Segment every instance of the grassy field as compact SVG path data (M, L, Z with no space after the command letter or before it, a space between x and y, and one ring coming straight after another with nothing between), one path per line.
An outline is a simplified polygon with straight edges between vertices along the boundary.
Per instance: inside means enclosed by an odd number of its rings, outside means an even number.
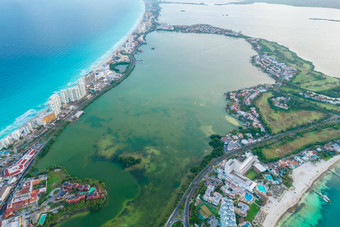
M183 224L179 221L177 222L175 222L174 225L173 223L171 227L183 227Z
M62 169L53 170L55 169L48 171L47 188L47 194L48 194L55 188L59 186L63 181L66 176L67 176Z
M299 85L301 88L312 91L317 92L323 91L335 88L340 86L340 82L338 78L331 77L327 76L325 76L323 80L308 81Z
M315 111L299 110L281 111L275 110L271 108L269 102L268 104L268 99L274 95L271 93L264 93L256 102L256 106L257 106L263 119L271 130L274 135L282 131L286 131L286 130L303 124L321 119L324 115L323 113Z
M288 49L288 48L271 41L264 40L260 40L260 45L262 46L261 53L269 55L275 57L278 61L283 62L287 65L295 68L299 71L292 81L292 83L304 89L312 91L324 93L329 90L335 89L340 87L340 79L328 76L320 72L314 71L314 65L310 62L303 59L299 57L293 52Z
M248 172L245 176L251 180L255 179L258 175L258 173L253 169L252 169L249 171Z
M340 130L331 128L325 128L327 129L323 129L320 131L315 131L305 134L301 137L299 137L291 141L289 141L285 143L280 143L271 145L269 148L264 148L262 152L264 152L263 153L267 159L280 158L284 157L285 156L294 152L300 148L310 144L312 144L316 142L320 142L321 143L340 138Z
M253 202L250 206L250 208L246 217L245 216L245 220L250 221L248 222L252 222L256 216L258 212L260 209L260 207L254 203Z

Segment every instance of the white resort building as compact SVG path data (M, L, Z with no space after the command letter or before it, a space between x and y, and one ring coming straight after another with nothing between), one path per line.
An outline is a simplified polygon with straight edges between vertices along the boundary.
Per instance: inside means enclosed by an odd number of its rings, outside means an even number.
M252 168L259 172L264 172L266 169L261 165L256 156L255 156L251 153L249 152L244 155L246 155L246 159L242 162L239 161L235 159L230 159L227 161L222 163L221 167L223 169L219 169L218 176L219 179L224 179L229 182L232 182L233 184L251 192L253 192L253 190L256 186L257 184L251 180L244 176L248 171Z
M235 214L234 212L234 208L233 201L225 197L223 198L222 199L221 206L219 211L221 226L224 227L237 227Z

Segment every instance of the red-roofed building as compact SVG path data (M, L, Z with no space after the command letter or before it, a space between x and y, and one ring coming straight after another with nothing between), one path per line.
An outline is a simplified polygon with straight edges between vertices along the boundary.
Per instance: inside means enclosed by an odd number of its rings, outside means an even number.
M10 213L15 213L21 208L29 204L34 203L38 200L39 196L38 195L43 192L46 192L46 185L41 185L43 186L39 188L34 190L34 186L41 183L42 180L47 180L47 176L43 175L38 180L30 179L26 180L19 191L16 191L12 198L7 205L6 209L5 216L12 214Z
M287 166L287 165L284 161L280 160L279 163L281 166L281 167L286 168Z
M36 152L36 150L34 149L30 149L21 157L19 161L12 165L7 168L4 172L5 176L8 177L17 175L23 172L27 167L34 156Z

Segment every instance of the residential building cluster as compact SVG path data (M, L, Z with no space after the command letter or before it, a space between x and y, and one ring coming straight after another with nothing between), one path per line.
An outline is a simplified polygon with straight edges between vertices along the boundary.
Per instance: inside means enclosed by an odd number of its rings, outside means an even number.
M216 27L213 26L208 24L196 24L192 25L179 25L173 26L174 30L179 31L185 33L196 33L215 34L228 36L237 37L241 35L239 32L234 32L234 31ZM164 27L165 29L164 25L162 30L165 30ZM172 30L172 27L170 27L171 29L169 30Z
M292 79L296 74L298 70L294 68L286 65L285 63L281 63L276 60L275 57L270 56L266 55L257 55L252 58L252 62L255 66L259 66L262 70L268 73L275 79L280 79L288 81ZM256 38L248 38L247 40L252 46L256 52L260 53L261 47L259 43L260 39Z
M218 192L214 192L215 187L212 185L208 185L207 190L206 190L204 195L203 196L203 200L204 200L213 204L216 206L219 205L220 202L223 196Z
M1 221L0 220L0 225L4 227L18 227L23 226L22 219L21 215L10 219L8 219Z
M8 164L13 161L15 157L13 156L15 155L11 155L11 151L9 150L3 150L1 151L0 152L0 172L2 172L7 165ZM12 153L14 153L13 151Z
M262 93L266 92L270 86L259 86L225 93L226 103L226 108L227 112L239 120L243 122L245 127L250 128L258 129L262 132L265 132L265 128L260 120L260 116L256 109L253 105L254 100Z
M289 109L288 103L290 99L290 97L286 97L280 96L281 97L277 97L271 98L272 104L277 107L282 109L287 110Z
M85 185L81 185L78 183L63 182L62 189L60 192L56 197L57 200L61 200L65 199L66 202L70 204L78 203L84 200L94 200L105 197L103 190L95 185L91 186L87 184Z
M85 201L101 199L106 197L106 191L98 186L97 185L81 184L78 182L71 183L66 181L60 185L58 185L46 194L48 187L48 175L41 175L36 177L24 179L22 183L16 187L14 192L9 199L5 208L5 211L0 218L0 224L2 221L2 226L7 223L21 223L17 226L31 226L43 225L47 215L51 213L55 214L59 212L64 208L66 203L70 204L74 204L84 200ZM57 173L60 169L52 170ZM33 222L33 225L29 224Z
M148 0L145 3L145 11L144 16L140 25L136 32L136 33L145 34L151 31L158 23L157 18L159 14L160 10L160 8L158 7L152 2Z
M16 191L11 199L8 203L6 208L5 217L7 217L15 215L19 210L20 209L26 206L33 205L37 204L37 202L41 193L45 193L47 189L47 175L42 175L38 177L26 179L23 183L20 189L16 190Z
M9 199L5 208L5 211L0 219L1 226L33 226L31 223L35 224L39 217L42 212L47 211L44 209L40 209L41 207L37 204L42 194L46 193L47 187L47 175L41 175L34 178L30 178L24 179L22 183L17 187L16 187L14 192L10 199Z
M336 141L334 142L330 142L322 146L318 146L313 149L306 149L296 155L294 155L288 158L282 159L277 162L268 165L268 169L273 176L278 177L284 175L287 171L292 170L308 162L315 162L319 160L323 157L323 154L330 156L335 154L340 153L340 144L339 146L340 141Z
M140 34L134 33L133 35L129 36L129 37L122 45L119 50L122 54L130 54L134 52L136 48L139 44L138 38L141 36L144 37ZM144 40L143 38L143 42L145 42Z
M242 217L246 217L248 212L250 208L246 203L242 202L238 202L237 207L235 207L235 213Z
M327 103L335 105L339 105L340 103L340 98L335 98L331 97L321 94L316 93L311 91L307 91L306 93L298 93L302 96L306 98L315 100L321 102Z
M173 31L175 29L173 25L171 25L164 23L159 23L156 28L158 30Z
M274 79L278 79L280 78L287 81L291 80L295 75L296 75L297 71L295 68L287 66L285 63L281 63L276 60L275 57L270 56L266 55L257 55L253 57L253 64L260 67L264 71L270 74Z
M260 39L258 38L248 38L247 40L252 46L256 52L259 52L261 49L261 47L259 43Z
M225 152L230 152L243 146L259 142L263 139L261 138L256 138L259 136L256 134L254 135L250 133L243 133L239 132L234 135L230 133L226 134L223 138L222 136L222 141L224 144L224 148Z

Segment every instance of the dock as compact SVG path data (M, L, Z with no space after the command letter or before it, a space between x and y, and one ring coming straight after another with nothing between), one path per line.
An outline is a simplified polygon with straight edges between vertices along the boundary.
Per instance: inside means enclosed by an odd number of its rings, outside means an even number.
M340 175L335 172L331 170L327 170L336 176L340 178Z
M311 190L320 196L325 202L330 203L331 201L328 197L327 195L324 195L312 189Z

